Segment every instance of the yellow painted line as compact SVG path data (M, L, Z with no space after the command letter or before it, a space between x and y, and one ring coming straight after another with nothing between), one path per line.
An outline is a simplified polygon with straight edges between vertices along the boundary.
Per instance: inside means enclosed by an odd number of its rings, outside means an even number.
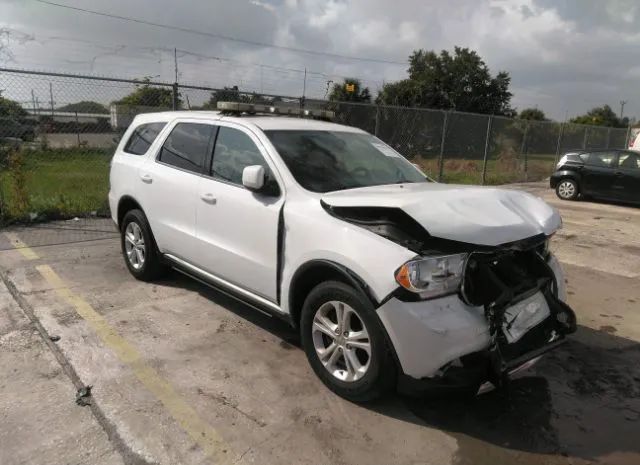
M154 369L145 363L143 358L136 348L120 335L116 331L89 303L69 289L64 282L49 265L40 265L36 268L44 278L67 303L74 307L76 311L89 325L96 333L104 344L114 351L120 360L131 368L138 379L164 406L171 415L188 434L205 452L210 457L216 459L216 463L230 462L232 452L214 428L207 424L182 398L167 381L162 378Z
M17 234L9 232L5 232L4 234L8 239L13 247L23 255L26 259L31 260L41 258L17 236Z

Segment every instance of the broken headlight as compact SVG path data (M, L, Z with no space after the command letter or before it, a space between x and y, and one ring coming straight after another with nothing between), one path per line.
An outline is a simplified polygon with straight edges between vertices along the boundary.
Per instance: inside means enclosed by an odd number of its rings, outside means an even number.
M396 271L395 276L396 281L404 288L412 292L419 294L421 298L430 298L441 295L457 292L462 281L464 266L468 254L455 254L453 255L426 257L412 260L404 264Z

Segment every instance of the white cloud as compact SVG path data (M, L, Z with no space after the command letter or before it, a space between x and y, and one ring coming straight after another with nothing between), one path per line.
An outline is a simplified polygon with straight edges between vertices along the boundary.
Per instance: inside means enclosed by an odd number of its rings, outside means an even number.
M323 3L324 8L317 12L310 12L308 22L310 26L320 29L324 29L337 23L347 8L347 4L331 0L331 1Z
M266 10L271 11L275 11L275 6L271 4L257 0L250 0L249 3L265 9Z
M553 117L562 119L566 110L574 114L603 103L614 105L621 99L629 100L626 113L640 114L640 99L637 91L640 33L640 3L636 0L584 0L580 2L560 2L556 0L260 0L192 0L186 9L183 4L168 0L112 1L86 0L81 6L91 9L128 15L133 17L262 42L339 54L403 62L414 49L452 50L455 45L472 47L483 57L493 72L505 70L511 73L515 104L520 107L537 105ZM36 38L32 41L8 40L17 66L22 67L127 76L161 75L162 79L173 80L173 47L194 52L202 56L229 58L236 62L184 55L179 56L181 79L223 85L241 84L247 89L297 95L301 92L303 73L240 64L239 61L325 73L308 75L307 92L315 96L323 96L327 80L348 76L362 77L374 90L385 80L399 79L406 75L406 66L357 61L258 47L84 14L31 2L0 0L0 27L7 26Z

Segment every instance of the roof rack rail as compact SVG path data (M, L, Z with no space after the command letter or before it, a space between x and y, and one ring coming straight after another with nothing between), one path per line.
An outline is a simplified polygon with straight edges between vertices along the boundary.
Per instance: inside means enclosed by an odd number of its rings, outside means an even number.
M222 112L238 116L244 113L249 115L264 114L290 116L316 118L326 120L333 120L335 117L335 112L327 110L307 109L303 109L295 107L245 103L238 102L221 101L217 103L217 109Z

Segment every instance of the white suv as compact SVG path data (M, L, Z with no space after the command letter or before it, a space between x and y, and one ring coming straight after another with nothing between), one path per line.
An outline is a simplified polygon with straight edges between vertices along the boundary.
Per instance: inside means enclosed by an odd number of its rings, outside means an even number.
M224 112L168 112L136 116L112 159L109 198L112 215L122 234L122 250L128 269L138 280L153 280L170 266L290 323L300 331L302 345L315 372L326 385L341 396L355 401L369 401L393 386L409 394L456 388L473 391L504 383L512 372L532 365L541 354L559 345L577 327L573 311L565 304L565 282L558 262L547 249L549 237L562 225L558 212L538 198L520 191L434 183L388 145L360 129L311 119Z

